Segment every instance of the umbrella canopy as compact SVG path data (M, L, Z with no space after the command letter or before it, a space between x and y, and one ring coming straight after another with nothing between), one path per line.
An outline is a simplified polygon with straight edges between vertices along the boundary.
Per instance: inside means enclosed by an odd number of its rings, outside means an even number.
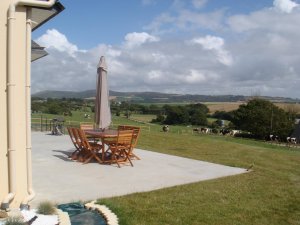
M96 90L95 111L95 120L96 128L104 129L108 127L110 125L111 121L111 116L109 100L109 93L107 81L107 67L104 56L101 56L97 68L97 83Z

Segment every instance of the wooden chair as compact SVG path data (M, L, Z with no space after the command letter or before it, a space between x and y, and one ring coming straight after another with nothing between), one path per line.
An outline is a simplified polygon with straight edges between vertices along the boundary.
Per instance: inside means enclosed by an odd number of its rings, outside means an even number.
M83 130L93 130L94 128L94 124L92 123L80 123L80 129Z
M116 139L114 140L112 140L108 143L109 147L109 151L111 151L111 158L110 163L117 163L117 164L120 169L120 163L124 163L128 162L133 166L132 162L129 155L131 149L133 136L133 130L118 130L118 135Z
M137 144L140 132L140 127L133 126L127 125L120 125L119 127L118 125L118 130L133 130L133 136L132 143L129 155L130 155L130 158L132 159L136 158L134 159L140 160L140 159L137 155L133 153L133 151Z
M69 157L73 159L74 160L78 159L78 157L80 154L80 153L83 149L83 147L77 133L76 128L71 127L67 127L68 132L72 142L76 149L75 150Z
M94 130L94 128L95 128L93 123L80 123L80 129L84 131L85 130ZM87 135L86 136L90 142L93 142L95 143L100 140L94 138L94 137Z
M77 128L77 132L83 147L83 163L85 164L89 162L93 159L97 160L100 164L102 162L99 156L98 156L100 152L101 154L102 149L102 145L95 143L90 143L87 137L84 132L84 130L78 129Z

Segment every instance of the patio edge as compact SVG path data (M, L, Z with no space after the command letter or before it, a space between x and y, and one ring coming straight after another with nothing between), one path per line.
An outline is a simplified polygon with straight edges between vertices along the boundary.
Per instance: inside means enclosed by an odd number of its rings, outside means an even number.
M101 214L105 219L107 223L107 225L119 225L118 218L116 214L111 211L108 207L104 205L100 205L95 203L97 201L93 201L89 203L87 203L86 202L85 207L90 210L94 210Z

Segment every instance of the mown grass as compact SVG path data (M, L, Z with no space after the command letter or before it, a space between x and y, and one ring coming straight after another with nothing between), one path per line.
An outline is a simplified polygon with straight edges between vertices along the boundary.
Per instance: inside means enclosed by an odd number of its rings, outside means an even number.
M138 193L120 197L103 199L99 201L109 206L119 216L121 225L189 225L214 224L239 224L243 225L252 224L266 225L273 224L300 224L300 151L272 145L257 141L231 138L209 135L184 135L175 133L151 132L143 131L139 143L139 148L190 158L223 164L231 166L247 168L253 165L252 171L245 174L207 181L173 187L145 193Z

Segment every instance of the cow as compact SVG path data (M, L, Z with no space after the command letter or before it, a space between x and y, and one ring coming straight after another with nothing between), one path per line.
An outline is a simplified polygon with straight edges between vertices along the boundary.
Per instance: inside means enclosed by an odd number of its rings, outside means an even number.
M211 129L209 128L201 128L200 132L201 130L201 133L203 133L207 134L211 132Z
M280 140L278 135L270 134L268 138L269 141L272 141L279 142Z
M220 132L220 134L225 135L230 134L230 130L228 129L221 129Z
M297 144L297 139L294 137L287 137L287 143L293 144Z
M230 133L231 136L236 136L234 135L239 134L242 132L239 130L231 130Z
M162 128L163 132L168 132L169 130L169 126L168 125L164 125Z
M193 128L193 132L201 133L200 132L200 128Z

